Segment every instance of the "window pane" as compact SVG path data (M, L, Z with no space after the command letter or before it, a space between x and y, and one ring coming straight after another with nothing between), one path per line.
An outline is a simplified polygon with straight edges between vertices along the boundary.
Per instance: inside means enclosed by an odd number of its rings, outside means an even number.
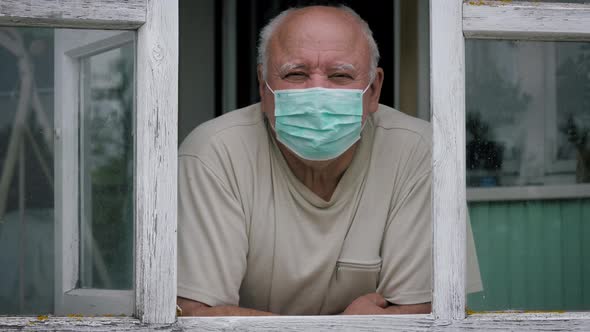
M469 209L484 285L484 292L469 296L468 301L469 308L477 310L527 309L532 310L590 310L590 178L590 43L481 40L467 40L466 45L467 171L468 199L473 192L479 195L477 201L470 201Z
M466 45L467 79L467 180L470 187L573 184L590 182L590 154L588 146L588 137L590 130L590 43L495 41L469 40Z
M81 81L82 105L84 111L81 115L81 156L80 179L82 199L80 226L81 237L80 286L86 288L128 289L132 288L133 262L133 144L132 137L134 49L132 43L128 45L82 59Z
M132 214L133 144L131 139L132 123L134 72L134 44L115 45L109 50L104 49L105 43L98 43L104 31L79 30L69 35L74 39L58 45L57 37L61 30L42 28L14 28L0 27L0 267L0 314L41 314L53 312L56 295L56 276L62 276L61 270L73 271L87 267L92 275L88 280L84 274L75 277L80 287L127 289L132 287L133 263L133 218ZM68 91L69 103L59 101L55 92L63 89L65 79L76 80L55 70L57 61L69 51L63 45L85 46L90 53L88 37L104 48L90 57L72 58L72 68L79 68L79 77L85 79L86 85L80 79L80 91ZM89 241L81 236L79 248L71 248L81 253L74 266L58 266L63 251L56 239L62 239L59 231L66 227L77 229L89 231ZM78 181L81 195L79 200L63 200L67 193L56 190L60 187L57 165L72 165L77 171L64 181ZM70 128L75 137L66 137L64 128L59 128L58 119L67 113L80 128ZM58 206L62 206L80 216L72 220L59 220L55 216ZM73 142L81 152L78 156L61 152L64 141ZM66 104L76 105L77 95L85 101L69 113ZM89 259L84 258L87 251L93 253Z
M53 34L51 30L37 29L18 29L0 28L0 125L0 264L2 271L0 275L0 314L44 312L51 312L53 305L54 251L54 226L53 209L54 205L53 150ZM31 104L36 97L40 103ZM19 56L27 56L19 61Z

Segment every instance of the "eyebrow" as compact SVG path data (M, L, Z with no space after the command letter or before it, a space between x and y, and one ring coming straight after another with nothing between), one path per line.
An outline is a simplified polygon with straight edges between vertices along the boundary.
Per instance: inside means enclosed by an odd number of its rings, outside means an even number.
M306 68L308 67L304 64L300 63L285 63L279 68L279 72L283 73L291 70L298 69Z
M348 70L356 71L356 69L354 65L352 64L340 64L338 65L337 65L330 67L330 69L339 70L347 71Z
M285 63L279 68L279 72L283 73L291 70L300 69L304 69L308 66L302 63ZM349 70L356 71L355 65L346 63L347 64L341 64L335 65L330 67L331 70L338 70L347 71Z

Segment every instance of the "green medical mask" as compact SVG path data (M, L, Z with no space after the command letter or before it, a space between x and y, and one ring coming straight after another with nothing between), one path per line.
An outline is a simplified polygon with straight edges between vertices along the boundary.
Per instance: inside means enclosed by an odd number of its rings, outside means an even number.
M305 89L273 90L266 84L267 88L274 94L275 108L275 123L274 128L278 141L287 146L290 150L303 159L316 161L333 159L339 156L359 140L362 129L362 97L370 85L363 90L357 89L331 89L318 87Z

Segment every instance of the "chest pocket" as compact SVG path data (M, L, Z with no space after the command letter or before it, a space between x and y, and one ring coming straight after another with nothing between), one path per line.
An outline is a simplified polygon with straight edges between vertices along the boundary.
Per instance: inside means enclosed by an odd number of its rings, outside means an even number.
M343 312L351 302L360 296L369 293L375 292L377 288L382 264L382 259L378 258L370 260L350 260L341 258L337 262L336 267L329 286L327 296L322 310L322 314L337 314Z

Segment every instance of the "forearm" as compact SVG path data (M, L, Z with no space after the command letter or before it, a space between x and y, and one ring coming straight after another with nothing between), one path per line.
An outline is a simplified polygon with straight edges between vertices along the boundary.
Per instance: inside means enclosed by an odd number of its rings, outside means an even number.
M386 311L386 314L427 314L431 312L431 303L421 303L423 304L400 305L391 304L382 310Z
M204 303L186 298L181 297L177 297L177 305L182 309L181 316L266 316L273 315L272 313L235 306L216 306L212 307Z
M345 315L373 315L396 314L426 314L431 312L431 302L426 303L403 305L399 305L393 304L384 299L379 293L371 293L359 297L350 304L342 314Z
M274 315L273 313L235 306L220 306L216 307L205 307L195 308L185 313L183 309L183 316L269 316Z

